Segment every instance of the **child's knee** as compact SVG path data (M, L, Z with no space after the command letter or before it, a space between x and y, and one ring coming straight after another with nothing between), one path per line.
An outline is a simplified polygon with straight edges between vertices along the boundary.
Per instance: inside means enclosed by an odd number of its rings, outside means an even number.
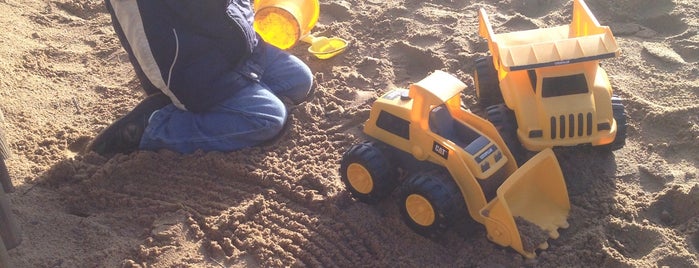
M254 140L264 141L272 139L276 137L284 130L285 126L286 120L278 120L274 119L273 120L269 120L266 124L259 132L254 134L255 135Z
M261 123L260 131L256 134L260 140L265 140L270 139L278 135L283 129L287 120L287 110L284 104L280 100L279 103L272 111L268 111L266 115L259 119Z
M312 91L313 82L314 78L312 73L308 66L304 64L299 71L297 83L295 88L289 96L295 104L303 103L309 96Z

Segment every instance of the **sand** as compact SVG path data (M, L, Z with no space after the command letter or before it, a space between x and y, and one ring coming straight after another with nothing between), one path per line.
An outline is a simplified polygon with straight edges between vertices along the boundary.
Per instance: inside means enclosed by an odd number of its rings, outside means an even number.
M353 44L345 53L328 60L319 60L308 54L303 44L289 50L310 65L316 79L314 97L291 111L291 127L279 140L266 145L235 152L182 155L171 152L139 152L106 159L94 154L80 154L87 141L112 121L129 111L144 96L126 55L114 33L101 0L0 0L0 107L5 115L4 127L13 157L6 162L17 190L9 196L24 233L24 243L9 252L13 267L395 267L693 267L699 266L699 168L699 2L692 0L588 0L589 6L602 24L611 26L622 50L620 57L603 61L616 93L623 97L630 118L626 147L611 154L588 149L556 150L567 183L571 203L570 226L535 259L529 261L512 250L489 243L482 228L467 236L456 232L437 242L418 236L402 223L395 202L390 199L373 207L353 200L343 186L338 174L340 156L350 145L366 140L360 131L374 98L394 87L406 87L438 69L452 73L466 83L465 103L481 114L475 103L472 74L475 59L487 53L487 43L477 35L477 9L489 11L496 33L566 24L570 18L571 2L562 0L512 1L322 0L320 21L312 31L318 35L343 37Z

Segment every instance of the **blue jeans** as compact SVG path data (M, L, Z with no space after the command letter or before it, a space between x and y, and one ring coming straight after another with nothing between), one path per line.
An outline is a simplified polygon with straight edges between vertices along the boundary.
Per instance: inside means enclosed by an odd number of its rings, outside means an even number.
M313 76L307 65L298 58L260 40L252 56L238 70L251 78L250 83L235 94L204 113L197 113L181 110L170 104L155 112L152 116L140 142L140 149L145 150L167 149L182 153L191 153L197 150L210 151L231 151L260 144L275 137L283 128L287 118L287 109L279 97L284 97L296 103L303 102L311 89Z

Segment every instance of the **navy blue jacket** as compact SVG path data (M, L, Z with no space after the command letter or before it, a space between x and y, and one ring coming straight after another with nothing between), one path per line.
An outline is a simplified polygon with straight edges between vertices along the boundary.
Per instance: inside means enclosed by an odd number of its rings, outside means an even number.
M105 0L107 8L112 16L115 31L127 52L145 91L150 94L160 90L168 96L178 108L195 112L205 111L214 105L232 96L236 91L257 79L256 75L241 71L240 64L249 57L257 45L258 39L252 27L254 17L251 0Z

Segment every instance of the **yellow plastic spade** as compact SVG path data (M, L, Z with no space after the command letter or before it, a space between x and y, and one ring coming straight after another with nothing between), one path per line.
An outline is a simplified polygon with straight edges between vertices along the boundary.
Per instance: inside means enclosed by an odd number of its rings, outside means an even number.
M320 59L327 59L332 57L342 52L346 49L348 45L347 41L341 38L335 37L330 38L324 37L316 37L310 34L309 34L300 39L304 42L311 44L311 45L308 49L309 53L313 54Z

